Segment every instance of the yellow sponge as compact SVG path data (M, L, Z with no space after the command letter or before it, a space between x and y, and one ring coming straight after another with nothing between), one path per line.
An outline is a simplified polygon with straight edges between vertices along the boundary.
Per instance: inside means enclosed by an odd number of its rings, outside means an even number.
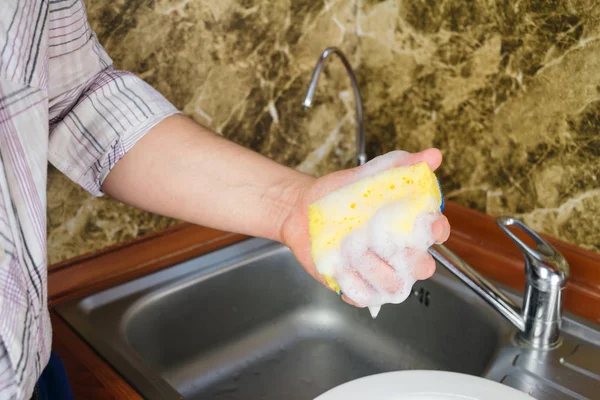
M332 251L339 250L342 242L346 236L368 223L381 207L394 202L403 201L402 213L386 223L392 230L401 234L410 234L416 217L422 212L433 212L443 210L443 198L437 178L426 163L422 162L418 164L390 169L372 176L366 177L333 192L309 206L309 232L311 240L311 252L317 268L332 289L340 293L340 287L332 275L333 271L326 266L328 255Z

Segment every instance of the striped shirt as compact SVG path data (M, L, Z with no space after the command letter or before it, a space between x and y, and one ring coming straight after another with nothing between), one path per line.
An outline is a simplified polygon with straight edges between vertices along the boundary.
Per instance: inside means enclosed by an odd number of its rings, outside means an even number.
M51 328L47 306L46 201L47 162L51 163L71 179L94 195L101 195L102 182L115 164L147 131L164 118L179 111L156 91L132 74L116 70L88 24L83 0L1 0L0 13L0 399L30 399L36 382L49 358L51 346Z

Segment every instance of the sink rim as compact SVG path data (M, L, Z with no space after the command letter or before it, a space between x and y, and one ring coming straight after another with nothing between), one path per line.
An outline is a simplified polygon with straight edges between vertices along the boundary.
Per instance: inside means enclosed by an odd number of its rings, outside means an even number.
M155 370L145 362L125 339L128 320L143 308L169 294L211 278L252 262L278 254L292 255L290 250L282 244L264 239L251 238L172 266L137 279L104 290L81 299L73 300L57 307L57 312L110 364L135 388L149 397L154 393L160 393L161 399L182 398L174 387L160 372ZM107 335L94 331L94 325L85 319L84 311L93 313L94 310L110 304L121 297L126 304L124 308L125 312L121 314L116 331L110 330ZM441 268L433 279L444 287L454 287L453 277ZM481 303L479 297L456 282L457 296L461 298L467 297ZM511 329L501 316L492 313L489 319L491 324ZM495 345L497 351L502 345L500 332ZM197 265L198 259L206 260L199 266ZM193 270L188 266L196 261ZM232 250L236 251L234 255L228 255Z

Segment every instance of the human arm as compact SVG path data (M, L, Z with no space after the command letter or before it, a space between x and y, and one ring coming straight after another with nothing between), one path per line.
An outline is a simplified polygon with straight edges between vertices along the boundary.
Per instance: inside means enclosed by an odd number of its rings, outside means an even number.
M104 192L121 201L139 208L214 228L263 237L281 242L290 247L304 268L317 280L324 284L322 276L317 272L311 257L308 230L308 205L336 189L356 180L364 167L341 171L317 179L279 164L223 138L183 116L178 115L167 118L157 125L136 144L110 172L103 185ZM408 165L426 161L432 170L441 164L441 152L431 149L426 151L398 158L393 166ZM433 273L435 264L429 255L424 255L414 268L416 279L425 279ZM441 216L432 226L436 241L445 242L449 233L449 226L445 217ZM386 269L382 260L377 260L382 266L365 280L390 279L384 276Z
M281 165L267 158L234 143L214 133L182 115L174 115L162 121L143 137L112 170L104 182L103 191L112 197L138 208L202 225L228 231L266 238L282 242L282 229L284 222L298 198L316 179L310 176Z

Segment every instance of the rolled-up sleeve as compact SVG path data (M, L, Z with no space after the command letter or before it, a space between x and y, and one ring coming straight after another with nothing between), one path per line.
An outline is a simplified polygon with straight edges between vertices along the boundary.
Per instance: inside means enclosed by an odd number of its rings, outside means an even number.
M67 107L68 111L53 125L49 143L49 161L72 180L94 195L102 195L102 183L112 168L149 130L166 117L174 114L179 111L159 93L142 80L130 73L116 70L110 66L98 74L89 82L72 107Z
M115 164L153 127L163 119L179 112L166 98L141 79L131 73L114 69L112 61L98 42L96 36L92 33L84 45L72 51L66 51L50 60L49 84L50 100L49 104L50 118L49 160L55 167L92 194L98 196L102 195L102 183Z

